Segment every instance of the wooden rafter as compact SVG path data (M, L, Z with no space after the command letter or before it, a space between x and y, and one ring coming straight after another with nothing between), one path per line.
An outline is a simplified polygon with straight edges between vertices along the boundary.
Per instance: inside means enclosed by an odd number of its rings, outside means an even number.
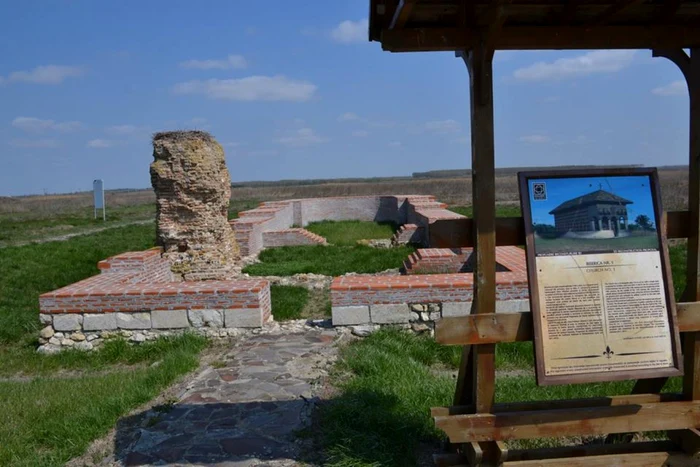
M606 23L616 15L626 9L642 2L642 0L620 0L615 3L591 19L587 24L592 25L601 25Z
M390 25L390 29L399 29L404 27L414 7L418 0L400 0L400 1L395 11Z
M684 26L671 26L656 25L652 26L597 26L585 27L571 26L567 27L555 26L503 26L494 45L494 49L499 50L573 49L626 49L659 48L688 47L700 47L700 28ZM382 45L385 50L396 52L471 50L482 42L482 33L473 29L447 28L414 28L399 30L383 30L381 36Z

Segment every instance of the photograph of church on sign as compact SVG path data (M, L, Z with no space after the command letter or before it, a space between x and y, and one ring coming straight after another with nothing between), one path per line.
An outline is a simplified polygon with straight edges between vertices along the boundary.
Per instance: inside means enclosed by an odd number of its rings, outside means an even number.
M601 189L591 193L566 201L548 213L554 216L556 232L562 234L569 232L600 232L596 238L619 237L621 232L627 232L628 219L627 206L634 202Z
M659 244L651 185L648 176L607 176L603 177L548 178L529 181L530 207L537 255L555 255L658 250Z

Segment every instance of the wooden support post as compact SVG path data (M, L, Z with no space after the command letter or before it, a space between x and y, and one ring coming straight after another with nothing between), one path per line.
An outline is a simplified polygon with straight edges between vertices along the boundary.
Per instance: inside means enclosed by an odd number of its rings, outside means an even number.
M689 119L689 168L688 225L687 286L683 297L685 301L697 301L700 297L700 144L700 48L692 48L689 57L682 49L662 50L654 50L653 55L667 58L675 63L684 75L688 86L690 106ZM684 392L687 398L693 400L700 400L700 333L686 333L683 339L684 369Z
M494 51L483 44L462 54L470 75L470 94L472 157L472 200L474 220L474 293L472 314L494 313L496 300L495 221L495 179L492 62ZM464 348L455 397L455 404L460 405L468 404L473 405L477 413L490 413L493 407L495 390L495 343ZM462 452L473 459L476 452L481 453L478 457L490 462L503 456L496 442L481 443L481 451L477 451L475 444L462 445Z
M686 297L691 297L692 301L697 301L700 297L700 277L698 273L700 269L700 48L693 48L691 52L686 74L690 100L689 153L689 200L688 209L690 213L690 234L688 242L687 271L687 282ZM700 399L700 333L687 333L684 337L683 343L684 359L684 392L687 398L694 400Z

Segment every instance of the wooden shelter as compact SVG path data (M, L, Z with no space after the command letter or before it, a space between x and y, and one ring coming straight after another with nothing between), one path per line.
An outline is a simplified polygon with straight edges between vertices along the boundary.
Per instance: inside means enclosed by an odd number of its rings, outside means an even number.
M464 60L469 71L474 219L439 221L430 228L431 245L450 247L474 246L475 252L475 286L472 317L443 319L437 327L437 340L443 344L465 345L453 407L432 409L436 425L448 434L454 452L435 459L438 465L503 465L518 466L555 465L584 466L633 465L638 466L699 465L700 427L700 93L700 1L658 0L567 0L370 0L369 39L380 42L384 50L395 52L453 51ZM532 320L529 313L495 315L495 245L523 245L525 240L522 218L495 219L494 139L492 59L495 50L528 50L535 49L651 49L654 56L668 58L680 68L688 85L690 102L689 189L688 211L668 213L659 228L665 228L668 238L688 238L687 284L682 303L677 304L679 326L682 333L685 375L682 394L660 394L666 378L638 380L631 395L591 399L502 404L495 404L495 344L532 339ZM508 452L503 440L556 436L588 436L626 433L630 431L668 430L671 442L622 443ZM618 435L617 440L631 441L630 435Z

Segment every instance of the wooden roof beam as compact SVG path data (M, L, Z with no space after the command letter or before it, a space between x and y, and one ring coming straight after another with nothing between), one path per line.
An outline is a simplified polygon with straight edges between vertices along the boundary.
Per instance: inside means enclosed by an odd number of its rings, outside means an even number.
M585 49L662 49L696 47L700 46L700 27L652 25L650 26L593 26L589 27L577 26L504 26L499 33L493 45L494 50L540 50ZM453 28L414 28L397 30L383 30L381 34L382 49L394 52L470 50L482 43L483 37L478 29Z
M642 0L619 0L614 4L609 7L586 23L589 25L601 25L607 22L615 15L630 7L634 6L636 4L642 3Z
M659 23L664 23L670 21L675 15L681 4L681 0L666 0L666 1L660 14L658 20Z
M565 25L573 24L576 14L577 8L582 2L582 0L568 0L559 18L559 22Z
M484 18L486 21L486 30L484 38L484 44L487 49L493 50L495 44L506 20L506 16L504 10L504 5L511 3L512 0L492 0L491 5L486 13L485 12Z
M390 25L390 29L397 29L404 28L407 21L414 7L418 0L400 0L400 1L395 11Z

